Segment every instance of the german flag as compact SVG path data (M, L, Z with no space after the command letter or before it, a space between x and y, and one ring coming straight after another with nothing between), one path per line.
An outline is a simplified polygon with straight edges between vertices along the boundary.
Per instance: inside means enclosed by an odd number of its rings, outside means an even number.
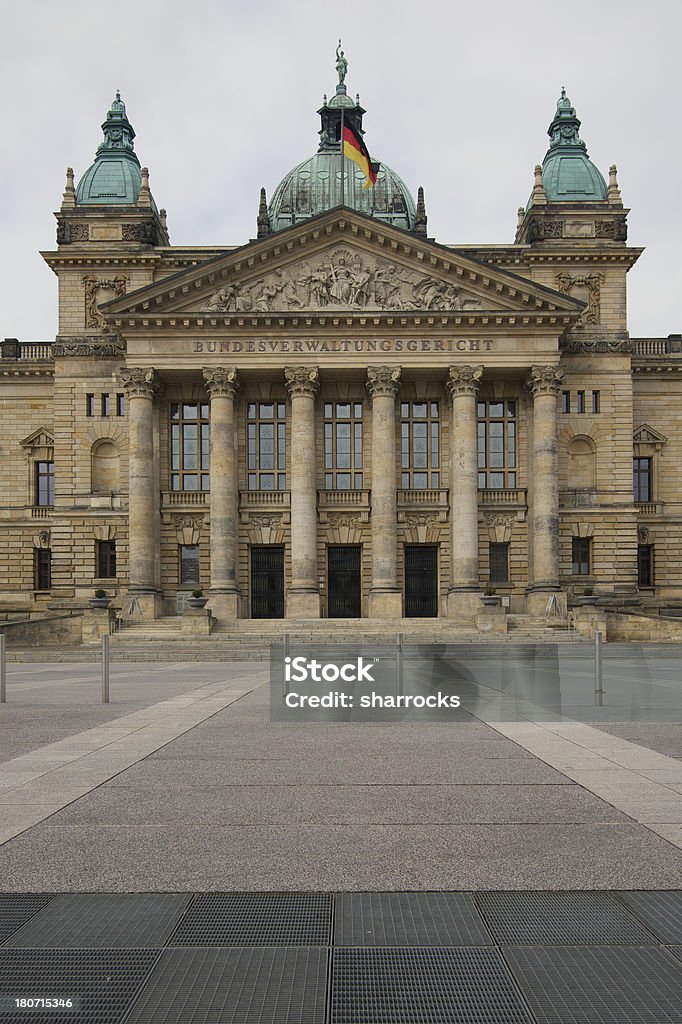
M344 147L344 155L353 161L363 173L366 179L363 189L373 186L376 181L379 164L373 164L367 149L360 135L351 125L344 123L343 137Z

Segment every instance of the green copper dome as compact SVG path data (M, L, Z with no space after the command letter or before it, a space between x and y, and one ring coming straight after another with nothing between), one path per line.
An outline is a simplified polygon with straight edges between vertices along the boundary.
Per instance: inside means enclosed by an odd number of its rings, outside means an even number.
M585 142L579 138L580 121L563 87L555 116L548 130L550 145L542 165L542 182L548 202L566 202L603 201L607 198L606 182L597 168L588 158Z
M102 127L104 139L97 150L94 162L79 181L76 192L76 205L122 205L135 204L138 198L141 182L140 164L133 147L135 132L127 118L125 106L118 91Z
M350 125L362 136L362 117L365 112L357 95L354 102L347 93L345 79L348 63L339 45L336 56L336 68L339 78L335 94L328 103L326 94L319 112L321 119L320 140L318 152L291 170L275 189L269 207L270 230L279 231L340 205L346 206L400 228L414 232L417 215L414 199L399 175L384 163L379 164L375 186L364 189L365 176L349 158L343 160L343 188L340 144L342 117L344 124Z

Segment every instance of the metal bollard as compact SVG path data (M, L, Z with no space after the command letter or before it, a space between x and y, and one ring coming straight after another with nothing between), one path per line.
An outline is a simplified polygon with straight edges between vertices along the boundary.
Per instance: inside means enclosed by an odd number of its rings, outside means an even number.
M603 688L602 646L602 632L596 628L595 633L595 706L603 706L603 697L604 693Z
M110 699L109 694L109 644L110 640L109 635L104 634L101 638L102 678L102 703L109 703Z
M5 646L6 642L6 638L4 634L0 634L0 703L6 703L6 650Z
M396 685L397 695L403 695L404 686L403 671L403 633L397 634L396 655Z

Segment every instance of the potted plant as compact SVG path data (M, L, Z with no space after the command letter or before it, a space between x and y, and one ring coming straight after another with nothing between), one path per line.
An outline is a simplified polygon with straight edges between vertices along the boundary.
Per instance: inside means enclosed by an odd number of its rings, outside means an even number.
M94 593L94 597L89 599L89 606L92 608L102 608L100 609L108 608L111 602L112 598L108 596L105 590L101 589L97 589Z
M586 586L581 595L574 595L574 604L582 606L596 605L598 599L593 586Z
M485 588L484 593L481 597L481 600L485 607L495 607L501 605L501 596L497 594L496 589L490 582Z
M204 594L202 588L193 589L191 597L188 600L188 606L192 608L204 608L208 601L208 598Z

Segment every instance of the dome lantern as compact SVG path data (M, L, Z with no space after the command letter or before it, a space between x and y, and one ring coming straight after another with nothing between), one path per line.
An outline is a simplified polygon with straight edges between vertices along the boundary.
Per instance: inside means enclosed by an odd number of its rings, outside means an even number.
M127 116L125 106L118 90L102 126L104 138L97 149L94 162L80 179L76 191L76 202L78 206L91 205L132 205L137 203L142 182L140 163L134 149L135 132Z
M563 86L555 115L548 129L550 144L542 165L542 184L548 202L601 202L607 199L606 182L596 166L589 160L585 142L579 136L580 121Z

